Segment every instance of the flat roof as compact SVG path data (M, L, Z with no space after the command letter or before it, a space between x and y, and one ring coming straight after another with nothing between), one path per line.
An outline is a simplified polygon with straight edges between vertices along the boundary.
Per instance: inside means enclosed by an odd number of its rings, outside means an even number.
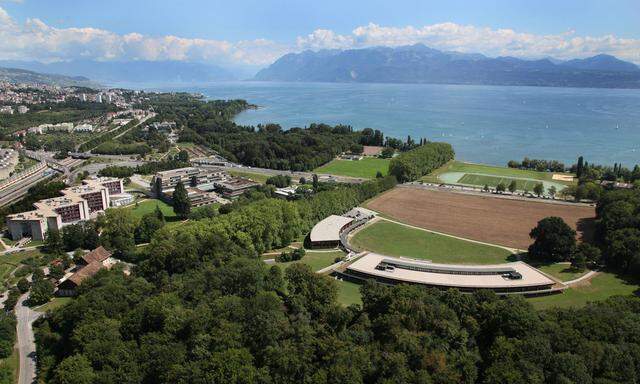
M311 242L330 241L340 241L340 229L354 220L347 217L335 215L331 215L316 224L311 231L310 236Z
M501 264L487 265L461 265L432 263L427 261L404 258L398 258L372 253L363 256L347 267L347 269L370 275L396 280L400 282L415 283L434 286L464 288L489 289L502 288L535 287L555 284L555 282L536 269L521 261ZM521 274L522 279L511 279L503 277L499 274L475 275L471 274L455 274L419 271L400 268L396 268L392 271L382 271L375 268L383 260L405 263L418 264L445 271L457 270L462 271L485 271L512 270Z

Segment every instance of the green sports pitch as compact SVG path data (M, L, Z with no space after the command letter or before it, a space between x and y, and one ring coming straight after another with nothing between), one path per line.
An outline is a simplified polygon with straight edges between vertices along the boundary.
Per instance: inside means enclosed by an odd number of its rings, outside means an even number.
M462 184L482 186L486 185L493 188L497 187L501 183L508 188L512 181L516 181L516 189L522 191L532 191L536 184L543 182L536 180L518 179L503 177L473 174L467 173L462 176L458 181L458 183Z

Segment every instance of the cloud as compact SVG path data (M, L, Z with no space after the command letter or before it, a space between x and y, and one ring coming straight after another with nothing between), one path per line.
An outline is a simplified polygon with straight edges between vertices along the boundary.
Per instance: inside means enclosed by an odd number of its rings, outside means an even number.
M540 35L518 32L511 29L494 29L469 25L461 25L449 22L419 27L408 26L404 27L384 27L373 23L355 28L349 35L340 35L329 30L319 29L308 35L297 39L297 49L311 49L358 48L374 46L398 46L422 43L433 48L471 53L476 52L491 56L513 56L527 58L553 57L563 59L587 57L602 53L614 55L622 59L640 63L640 39L625 39L610 35L595 37L577 36L575 31L552 35Z
M248 41L230 42L222 40L202 39L190 39L173 36L150 37L137 33L121 35L106 30L94 28L55 28L36 18L28 19L22 24L16 23L4 9L0 6L0 59L32 60L50 62L82 58L100 60L174 60L207 62L223 65L238 65L261 66L269 64L288 51L287 47L268 40L260 39Z
M421 43L437 49L481 53L490 56L513 56L527 58L553 57L563 59L584 57L605 53L640 64L640 39L625 39L610 35L595 37L577 35L575 31L549 35L539 35L519 32L509 29L497 29L452 23L443 23L424 26L387 27L372 23L355 28L352 32L343 35L327 29L318 29L307 35L297 37L294 44L286 44L264 39L246 40L232 42L223 40L184 38L172 35L162 36L148 36L138 33L118 34L107 30L89 27L81 28L58 28L48 25L40 19L32 18L20 23L16 21L0 6L0 59L31 60L46 62L64 61L81 58L99 60L174 60L204 62L227 66L259 67L268 65L284 54L309 49L344 49L374 46L397 46Z

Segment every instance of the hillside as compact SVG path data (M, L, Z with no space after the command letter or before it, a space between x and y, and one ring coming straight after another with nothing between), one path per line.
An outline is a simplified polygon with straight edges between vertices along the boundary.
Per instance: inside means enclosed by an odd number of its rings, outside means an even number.
M634 64L622 61L612 56L600 55L585 59L578 59L565 62L555 62L549 59L533 60L525 60L512 57L489 58L483 55L441 51L418 44L396 48L376 47L363 49L308 51L284 55L270 66L262 70L255 76L255 80L270 81L367 82L507 85L586 87L627 88L640 88L640 68Z
M42 73L16 68L6 68L0 67L0 81L5 81L14 83L43 84L65 86L85 86L94 87L98 85L85 77L79 76L68 76Z

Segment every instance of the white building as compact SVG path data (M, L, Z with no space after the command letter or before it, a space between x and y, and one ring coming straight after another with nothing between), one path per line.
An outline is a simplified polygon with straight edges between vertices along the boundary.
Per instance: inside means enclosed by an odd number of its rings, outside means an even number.
M0 107L0 113L5 114L13 114L14 112L13 108L10 106L4 106Z
M79 132L92 132L93 130L93 126L90 124L85 123L77 125L74 129L74 131Z
M25 106L23 105L19 105L17 109L18 113L23 114L27 113L29 109Z
M98 94L97 94L96 98L96 102L98 103L102 103L103 101L102 94L100 93Z

